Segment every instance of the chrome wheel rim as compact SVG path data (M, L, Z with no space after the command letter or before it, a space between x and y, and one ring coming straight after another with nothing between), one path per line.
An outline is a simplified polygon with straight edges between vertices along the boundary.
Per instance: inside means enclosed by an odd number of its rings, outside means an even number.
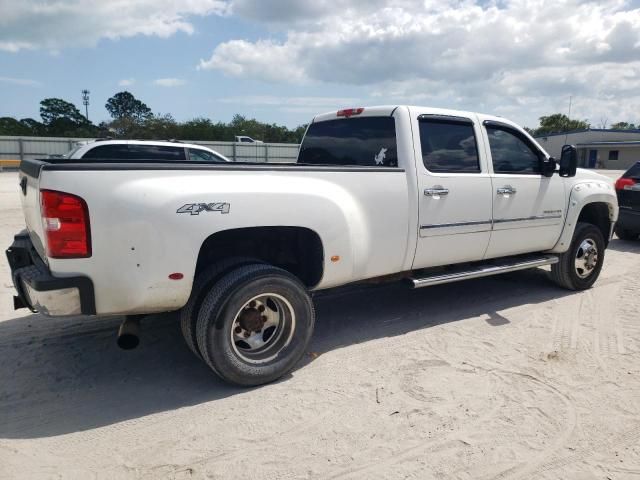
M595 241L591 238L587 238L582 241L577 250L575 256L575 269L576 273L579 277L584 279L592 275L598 263L599 255Z
M256 296L247 301L236 313L230 332L232 348L237 356L246 362L255 364L267 362L274 359L290 342L295 330L295 313L289 301L279 294L271 293L264 293Z

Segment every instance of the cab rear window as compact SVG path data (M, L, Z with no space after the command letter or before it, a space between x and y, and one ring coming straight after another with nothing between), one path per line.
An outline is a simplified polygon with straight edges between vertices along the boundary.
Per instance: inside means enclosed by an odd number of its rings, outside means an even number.
M363 117L357 118L340 119L318 122L310 125L303 140L298 158L298 164L316 165L357 166L376 167L394 167L398 166L395 121L394 117Z

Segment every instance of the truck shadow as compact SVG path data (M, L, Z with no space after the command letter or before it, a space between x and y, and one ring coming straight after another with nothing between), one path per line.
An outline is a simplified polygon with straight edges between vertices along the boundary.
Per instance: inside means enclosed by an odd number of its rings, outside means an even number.
M31 315L0 322L0 438L40 438L88 430L153 414L213 401L248 391L224 384L185 347L175 315L149 317L142 324L142 342L138 349L126 352L118 349L115 341L116 331L121 318L88 318L54 319ZM510 322L498 312L519 305L540 303L572 294L550 284L543 270L533 270L412 291L404 284L350 287L318 294L316 298L318 317L310 352L325 353L334 349L379 338L394 336L448 322L457 322L487 314L487 328L500 328ZM312 360L310 354L296 368L303 368ZM291 376L280 381L296 381Z
M614 250L619 252L628 253L640 253L640 240L634 240L630 241L626 240L622 240L618 238L613 238L610 242L607 249Z

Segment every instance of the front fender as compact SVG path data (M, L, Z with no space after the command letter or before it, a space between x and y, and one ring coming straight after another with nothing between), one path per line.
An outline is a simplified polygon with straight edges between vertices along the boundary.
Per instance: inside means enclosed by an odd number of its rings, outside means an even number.
M613 226L617 220L618 214L618 207L617 198L613 186L608 182L595 179L593 180L585 181L574 184L571 189L564 226L558 241L551 251L553 253L563 253L569 249L575 228L580 214L586 205L593 203L603 203L608 206L609 220Z

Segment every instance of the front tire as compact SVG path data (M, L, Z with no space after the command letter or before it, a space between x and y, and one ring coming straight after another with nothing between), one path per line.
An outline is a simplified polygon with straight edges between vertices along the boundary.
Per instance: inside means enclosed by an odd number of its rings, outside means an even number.
M236 268L214 284L202 303L197 319L197 340L200 353L206 362L221 378L230 383L242 386L256 386L276 380L291 370L303 355L311 337L315 320L315 314L312 301L304 285L295 277L282 269L268 265L253 264Z
M584 290L590 288L598 278L603 265L605 249L605 242L601 232L595 225L579 222L576 227L570 248L560 256L559 262L551 266L551 278L557 285L570 290Z

